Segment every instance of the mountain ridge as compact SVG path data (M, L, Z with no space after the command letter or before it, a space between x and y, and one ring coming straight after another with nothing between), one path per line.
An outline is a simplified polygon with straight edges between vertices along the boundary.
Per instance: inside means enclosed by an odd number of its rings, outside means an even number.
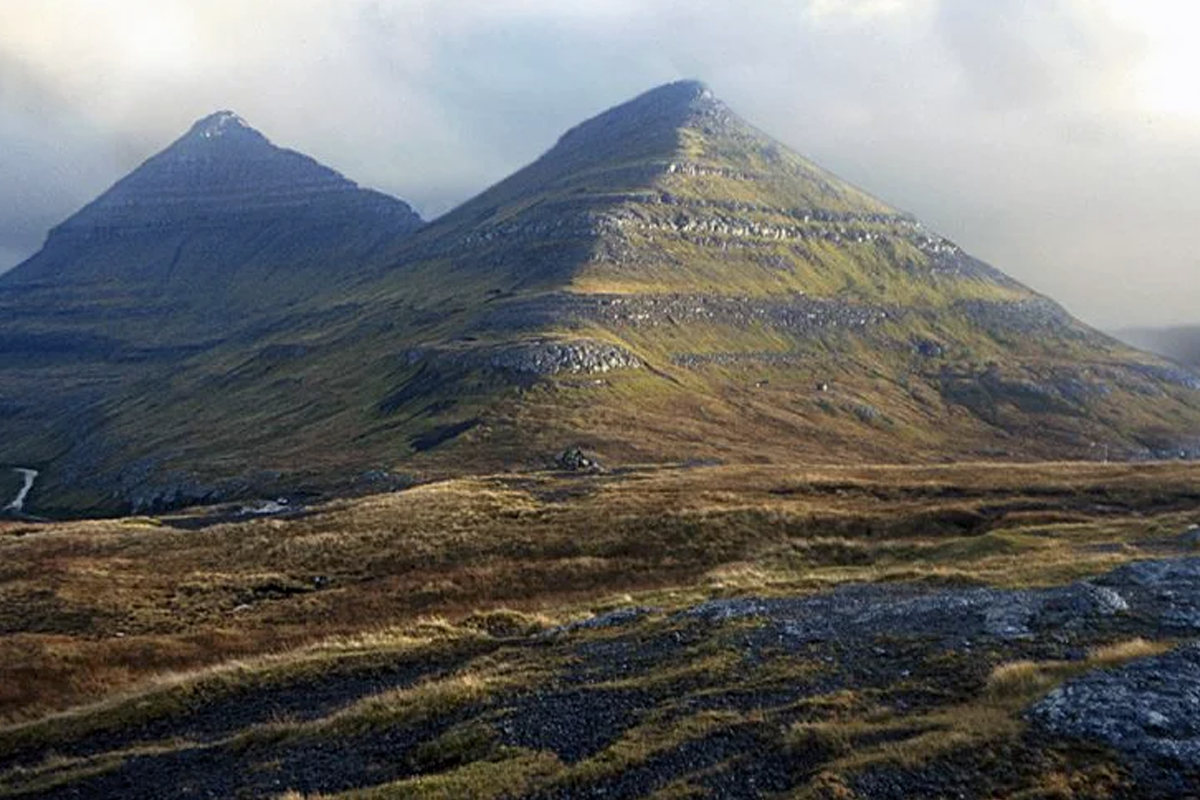
M101 391L100 415L46 460L40 496L68 508L111 506L144 509L296 488L337 492L358 486L362 475L447 475L550 465L562 448L580 444L610 463L710 460L844 462L958 459L1149 458L1200 452L1200 378L1130 349L1073 319L1062 307L967 254L908 215L837 179L744 121L695 81L656 88L573 127L539 158L442 217L398 237L366 232L372 246L347 254L331 278L323 256L307 262L313 278L274 315L238 305L238 333L171 361L171 381L150 400L144 387ZM294 269L294 254L267 244L282 270ZM236 120L218 116L209 122L241 135ZM21 462L13 444L0 458ZM343 252L331 237L323 254ZM297 243L321 242L308 231Z

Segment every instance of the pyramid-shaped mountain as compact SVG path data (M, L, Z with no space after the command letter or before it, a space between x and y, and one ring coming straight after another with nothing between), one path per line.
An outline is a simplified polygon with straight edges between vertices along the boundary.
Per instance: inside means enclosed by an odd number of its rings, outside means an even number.
M102 283L135 284L146 292L167 295L180 288L201 288L204 297L245 279L247 268L260 274L280 267L299 272L317 262L328 272L338 268L326 259L343 249L350 258L360 258L374 245L419 228L421 220L407 204L377 192L366 190L306 156L276 146L232 112L222 111L200 120L183 136L52 231L41 252L3 277L4 287ZM227 290L225 301L238 295Z
M41 463L43 505L149 507L304 486L328 490L398 472L430 475L545 466L567 446L582 445L608 463L726 461L924 461L945 459L1150 458L1200 452L1200 378L1089 329L1052 302L972 257L910 216L849 185L749 125L695 81L651 90L570 130L540 159L412 235L387 237L358 260L354 280L329 283L305 301L303 312L188 360L153 399L131 392L114 397L84 435ZM12 444L0 458L31 464Z
M232 112L222 111L198 121L187 133L50 232L42 250L0 278L0 437L7 442L0 460L46 464L94 434L126 397L164 396L171 376L190 360L217 349L257 341L261 331L325 309L316 298L340 283L353 280L372 252L416 231L423 223L406 203L359 186L304 155L276 146Z

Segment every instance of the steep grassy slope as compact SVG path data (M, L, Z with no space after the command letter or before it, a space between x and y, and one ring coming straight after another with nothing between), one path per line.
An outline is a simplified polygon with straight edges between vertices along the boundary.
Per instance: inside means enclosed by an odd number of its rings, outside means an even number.
M103 372L89 378L100 401L53 411L55 420L86 413L57 440L27 426L13 426L1 458L48 467L33 499L39 508L145 508L254 493L347 489L398 471L433 475L548 464L565 446L581 442L608 462L924 460L948 458L1151 458L1195 454L1200 446L1200 378L1120 344L1074 320L1058 306L971 257L915 220L814 166L738 118L700 83L662 86L572 129L540 159L417 233L378 244L317 291L293 298L268 322L173 359L170 376L120 392L107 391Z

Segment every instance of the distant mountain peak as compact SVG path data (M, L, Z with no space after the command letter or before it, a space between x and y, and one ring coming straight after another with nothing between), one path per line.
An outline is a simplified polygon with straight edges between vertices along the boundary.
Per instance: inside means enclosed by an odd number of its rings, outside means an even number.
M587 152L594 160L621 154L634 157L641 151L670 149L680 129L697 126L703 122L726 124L732 121L740 121L716 96L706 84L699 80L687 79L658 86L577 125L561 136L554 150L560 154L568 152Z
M202 230L260 228L267 225L293 225L298 231L315 225L378 224L380 236L407 232L422 224L418 216L405 202L361 187L338 172L298 152L277 146L232 110L219 110L195 122L186 133L149 159L52 231L46 244L58 253L60 245L69 251L81 241L136 234L156 238L171 230L182 235ZM69 258L64 263L78 265Z
M716 100L716 96L705 82L697 79L683 79L658 86L646 91L630 102L652 98L671 98L687 102Z

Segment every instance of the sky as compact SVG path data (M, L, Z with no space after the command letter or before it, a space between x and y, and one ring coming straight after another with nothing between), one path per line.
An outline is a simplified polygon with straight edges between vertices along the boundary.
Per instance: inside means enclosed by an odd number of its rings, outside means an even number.
M1101 328L1200 322L1200 261L1195 244L1200 218L1200 145L1200 3L1193 0L419 0L0 0L0 271L37 250L47 231L213 110L233 109L278 144L305 152L364 185L401 197L432 219L540 155L567 127L658 84L682 78L701 78L742 117L851 182L921 218L929 226Z

